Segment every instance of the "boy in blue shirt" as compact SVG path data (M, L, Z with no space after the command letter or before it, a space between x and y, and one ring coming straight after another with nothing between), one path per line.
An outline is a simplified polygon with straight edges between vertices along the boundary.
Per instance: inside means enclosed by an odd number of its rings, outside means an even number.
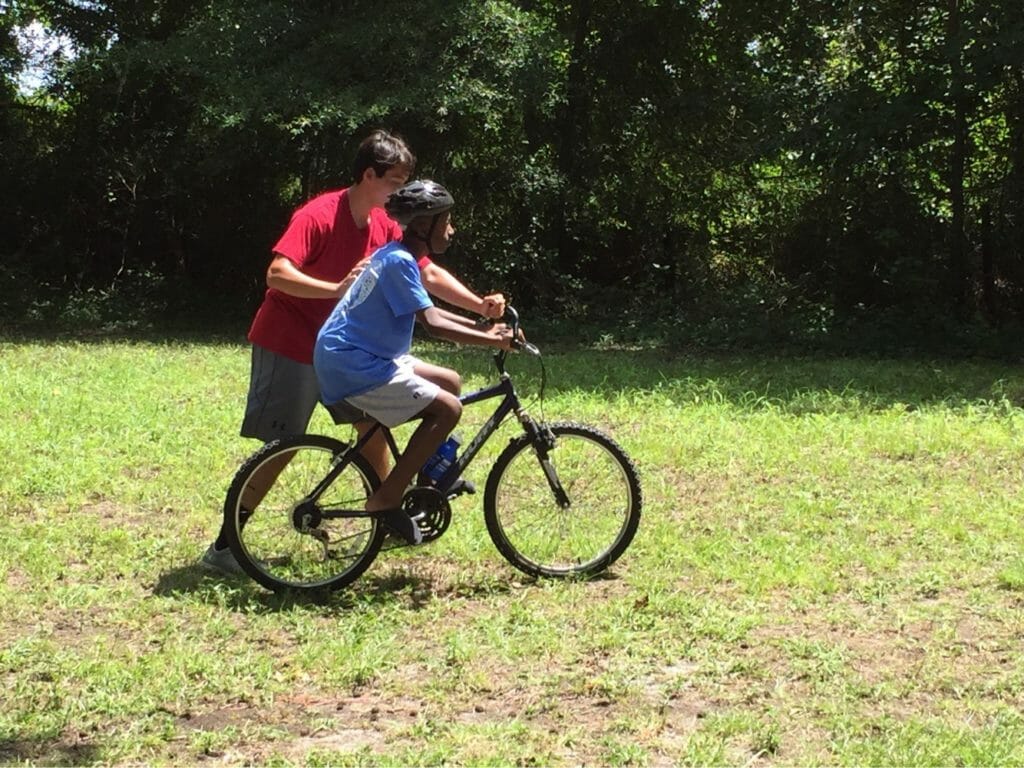
M366 511L380 513L386 523L411 543L419 543L422 537L416 524L400 507L405 492L420 468L448 436L461 418L461 378L456 371L422 362L409 354L415 321L422 323L431 335L457 342L509 349L515 347L509 329L499 325L488 331L479 330L472 320L434 306L422 285L417 260L423 256L445 253L454 234L450 211L455 201L445 188L432 181L413 181L392 194L385 205L386 212L404 228L403 238L377 250L323 325L314 347L314 365L323 401L329 408L343 404L357 408L390 428L414 418L422 419L401 457L366 505Z

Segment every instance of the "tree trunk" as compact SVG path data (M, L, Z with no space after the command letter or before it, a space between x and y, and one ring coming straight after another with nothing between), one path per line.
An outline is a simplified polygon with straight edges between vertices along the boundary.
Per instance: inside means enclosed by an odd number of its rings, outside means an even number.
M1002 257L1001 262L1009 274L1015 276L1024 273L1024 224L1020 213L1024 205L1024 102L1024 68L1018 68L1012 73L1006 101L1005 116L1010 135L1010 168L1008 177L1004 183L1000 201L996 230ZM1017 312L1024 315L1024 300L1018 300Z
M992 227L991 202L986 200L982 208L981 262L982 272L982 301L986 318L990 324L999 325L999 315L995 295L995 258Z
M567 73L566 98L565 111L562 120L558 154L558 165L563 181L563 186L558 236L558 268L563 273L571 273L579 261L579 240L573 224L576 204L571 191L577 188L578 155L585 142L585 128L590 104L586 88L586 72L583 60L586 54L585 48L591 25L592 0L580 0L576 6L572 51Z
M965 171L967 162L967 123L962 48L959 42L960 34L960 0L949 0L949 12L947 44L950 51L951 81L951 92L953 112L953 145L949 171L949 183L952 214L950 237L950 295L959 313L963 314L966 309L969 276L966 241Z

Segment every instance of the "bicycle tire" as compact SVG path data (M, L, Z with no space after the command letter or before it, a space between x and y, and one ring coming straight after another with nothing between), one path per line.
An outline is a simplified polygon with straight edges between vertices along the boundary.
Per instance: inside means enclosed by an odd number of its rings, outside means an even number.
M592 427L563 421L546 426L556 439L549 457L571 503L566 509L559 506L542 466L540 457L547 452L544 445L535 445L538 439L525 435L514 438L499 456L488 477L483 504L488 533L499 552L515 567L532 576L557 578L588 577L604 571L625 552L637 532L642 508L642 492L636 468L627 454L611 437Z
M366 499L381 483L365 458L358 454L348 457L349 463L320 497L316 506L301 525L297 507L326 476L338 457L350 449L348 445L330 437L314 435L296 435L268 442L243 463L229 487L224 510L225 527L230 548L242 569L259 584L273 591L305 591L336 590L353 582L369 567L380 550L385 534L383 526L375 517L318 518L325 508L337 507L362 510ZM273 471L274 462L286 462L263 499L249 515L243 505L243 493L256 479L260 471Z

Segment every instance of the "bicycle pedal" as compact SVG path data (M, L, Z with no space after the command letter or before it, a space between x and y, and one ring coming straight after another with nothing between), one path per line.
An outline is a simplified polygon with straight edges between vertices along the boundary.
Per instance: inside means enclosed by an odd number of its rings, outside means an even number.
M380 518L389 533L410 545L416 545L422 543L422 534L414 517L400 509L393 509L381 513Z
M451 499L464 494L472 495L476 493L476 489L475 484L460 477L448 490L446 494L447 498Z

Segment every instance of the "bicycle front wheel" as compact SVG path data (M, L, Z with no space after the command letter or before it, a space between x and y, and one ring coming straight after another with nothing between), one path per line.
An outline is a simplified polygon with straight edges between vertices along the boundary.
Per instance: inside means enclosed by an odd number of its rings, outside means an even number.
M516 567L530 575L552 577L590 576L605 570L623 554L635 535L641 514L642 496L636 469L624 450L608 436L591 427L569 423L547 425L555 440L552 448L544 440L523 436L514 439L498 458L488 478L484 499L485 521L491 538L500 553Z
M367 499L381 482L361 454L348 454L349 446L335 439L313 435L299 435L268 442L242 465L229 488L224 511L227 535L232 552L243 569L260 584L274 591L338 589L351 583L367 569L379 551L384 537L383 527L375 517L361 514ZM341 460L348 462L329 484L324 481Z

